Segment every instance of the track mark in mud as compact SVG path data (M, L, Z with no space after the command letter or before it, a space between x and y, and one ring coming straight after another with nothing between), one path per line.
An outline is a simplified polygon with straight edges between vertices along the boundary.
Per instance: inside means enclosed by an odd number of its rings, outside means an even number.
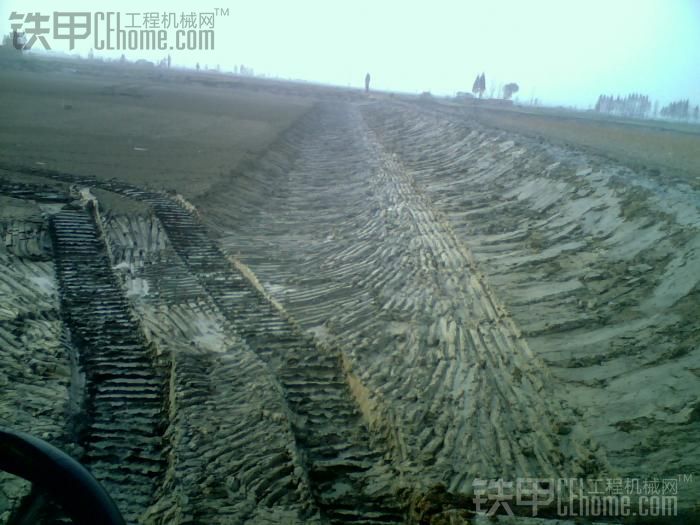
M401 520L401 511L388 497L382 501L366 493L366 472L372 468L381 468L381 456L367 447L369 440L343 377L338 356L317 347L309 337L304 335L287 319L241 274L235 271L222 252L190 213L168 199L162 197L153 201L154 208L178 254L231 324L251 348L267 363L280 383L288 406L293 414L292 427L306 463L312 491L321 510L333 522L343 522L350 519L357 523L377 521L388 522Z
M345 379L339 355L316 345L310 336L304 334L233 266L194 215L177 200L160 193L146 191L116 182L100 183L93 179L39 170L42 176L86 186L97 186L148 203L153 209L175 251L206 294L225 317L227 323L267 365L281 388L286 404L297 450L306 474L313 497L324 518L333 523L399 523L403 521L402 503L396 499L394 489L387 481L393 479L394 473L383 459L381 451L370 445L370 436Z
M319 523L318 509L310 492L308 479L292 433L290 415L278 382L265 364L236 333L174 249L160 222L153 214L138 217L112 216L104 222L114 263L131 294L132 303L142 321L147 338L171 359L169 426L167 433L170 450L168 472L157 503L150 510L150 515L169 524L180 515L187 515L196 523L227 524L237 520L298 524Z
M60 315L60 304L54 266L51 260L51 244L48 224L39 205L30 197L37 197L32 191L41 189L24 185L20 192L17 186L10 188L0 180L0 397L0 422L5 427L39 436L67 450L72 450L69 416L74 413L71 396L71 359L73 355ZM3 472L0 475L0 522L6 523L11 509L17 509L30 491L30 483Z
M410 171L399 160L386 153L354 107L325 105L304 121L247 175L247 193L254 194L270 189L265 202L258 202L255 209L246 209L246 197L225 191L203 204L204 214L221 232L223 246L250 267L267 290L309 331L341 348L354 392L373 434L389 442L396 468L403 472L407 484L417 486L444 481L451 490L469 492L473 477L558 475L564 472L579 472L596 464L595 454L580 436L569 436L573 415L548 397L549 377L543 363L533 357L515 325L498 302L447 223L419 189Z
M311 491L326 515L339 522L352 518L399 520L393 495L398 491L445 483L449 490L468 494L474 477L548 477L595 476L605 472L609 452L615 455L613 467L632 477L639 476L639 442L649 454L643 459L667 469L665 457L692 465L690 445L697 434L695 379L697 373L694 268L697 262L697 234L688 201L675 193L629 192L627 186L640 178L609 162L427 112L398 111L393 103L319 105L283 135L270 150L197 203L202 215L181 201L114 182L81 181L148 202L155 210L182 264L178 272L144 279L175 299L172 283L181 282L188 298L204 297L223 319L206 321L242 335L241 354L265 360L271 382L279 381L300 462L309 473ZM215 399L219 408L236 392L213 394L212 383L203 379L221 368L220 382L235 376L225 359L187 355L173 365L176 376L197 378L192 397ZM166 314L185 333L197 333L184 319L197 310L179 306ZM682 205L675 213L647 213L649 201L668 198ZM671 391L679 395L651 417L652 397L663 398ZM224 253L242 263L237 273L208 233L219 232ZM660 446L649 427L676 441L673 449ZM349 491L361 495L346 508L340 506ZM195 407L182 396L183 414ZM134 296L145 292L133 278ZM390 450L383 462L374 450ZM290 313L298 323L288 323L282 310ZM284 471L291 463L273 459Z
M50 219L56 268L59 285L63 318L70 328L73 342L77 349L86 380L83 426L80 439L84 452L83 460L97 479L101 481L117 503L128 521L133 524L152 502L165 468L163 445L166 376L157 363L152 349L146 345L139 326L112 270L103 240L90 207L69 205Z
M391 105L375 104L364 116L385 147L413 173L416 184L447 218L456 235L470 246L478 264L523 331L534 353L545 361L558 386L555 393L576 410L578 423L604 450L611 468L631 477L664 473L672 477L680 464L692 469L700 463L700 455L687 453L700 428L689 419L700 383L689 370L699 365L697 316L688 309L696 300L700 238L698 206L700 195L687 184L579 151L489 129L455 115L406 107L400 114ZM697 497L697 491L685 491L686 504ZM649 453L639 454L639 443L649 443ZM642 426L633 423L641 417L647 418ZM658 445L661 434L666 445Z

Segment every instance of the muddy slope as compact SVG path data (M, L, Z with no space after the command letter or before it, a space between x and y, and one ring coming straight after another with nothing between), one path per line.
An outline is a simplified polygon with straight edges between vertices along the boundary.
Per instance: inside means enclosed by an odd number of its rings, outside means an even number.
M651 171L637 172L607 159L480 126L474 122L403 102L319 103L276 140L271 148L191 203L177 195L103 179L6 164L0 170L0 288L8 299L0 304L1 423L39 434L65 447L90 466L118 500L130 523L157 524L234 523L382 523L465 522L475 478L664 478L697 472L700 461L695 445L700 437L699 262L698 195L680 182ZM27 493L26 485L3 478L0 513L18 504ZM679 510L690 512L700 499L696 484L679 486Z
M657 170L639 171L575 150L547 145L516 135L477 128L442 116L372 110L364 113L389 149L399 155L417 183L449 220L459 237L469 244L479 264L523 331L533 351L544 360L558 383L556 393L576 410L578 423L604 448L614 473L631 478L673 477L698 471L700 458L694 445L699 438L700 384L698 379L700 327L697 314L700 303L700 194L677 178L669 179ZM687 504L698 501L698 486L688 485L678 494Z
M632 478L675 477L696 472L700 458L695 449L699 430L698 280L700 276L698 194L681 182L665 179L656 170L637 172L613 161L422 110L376 102L362 107L322 108L295 127L254 167L230 182L235 189L198 203L228 250L248 264L264 285L309 331L343 349L365 416L376 431L393 438L395 459L407 473L419 470L421 480L441 479L454 489L468 490L468 478L481 475L564 472L574 477L599 473ZM697 488L690 484L678 492L687 506L697 501ZM440 457L465 457L449 464Z

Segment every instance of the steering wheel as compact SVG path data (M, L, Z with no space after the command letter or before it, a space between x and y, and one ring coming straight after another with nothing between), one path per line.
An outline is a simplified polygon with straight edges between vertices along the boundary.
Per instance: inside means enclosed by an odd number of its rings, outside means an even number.
M0 427L0 469L29 481L33 484L33 488L42 489L63 509L76 525L126 525L124 520L114 501L85 467L65 453L45 441L30 435ZM10 523L31 523L19 517L12 517Z

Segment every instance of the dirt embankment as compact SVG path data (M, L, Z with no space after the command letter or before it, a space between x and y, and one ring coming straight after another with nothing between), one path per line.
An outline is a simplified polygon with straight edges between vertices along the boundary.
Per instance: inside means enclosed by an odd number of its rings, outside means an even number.
M436 115L396 113L389 109L365 113L391 151L396 153L413 176L416 184L429 196L470 249L496 291L524 333L534 353L544 359L556 380L556 391L577 414L577 425L584 426L606 454L613 474L631 478L675 477L697 471L700 459L693 446L700 433L697 416L700 405L698 376L700 328L696 314L700 300L700 196L686 178L664 175L663 171L636 169L589 152L532 140L526 136L485 128L467 120ZM699 498L695 484L678 493L690 507Z
M509 415L520 396L514 385L544 383L535 401L523 402L543 410L537 431L552 436L554 471L635 479L672 478L695 471L700 457L692 451L698 431L698 291L698 194L684 181L648 170L635 170L603 156L484 127L475 122L378 103L362 109L367 128L352 109L327 109L299 123L236 183L201 204L211 227L222 235L222 243L252 269L271 294L319 338L333 341L345 351L355 379L359 380L358 397L370 425L395 443L397 457L425 478L447 476L449 488L468 491L468 475L440 473L442 453L453 457L476 443L493 442L499 446L480 454L481 463L461 462L467 473L496 472L492 460L510 473L548 471L546 467L529 467L527 436L539 435ZM483 324L492 315L478 305L487 300L498 316L511 317L534 357L525 368L509 353L508 333L492 337ZM476 393L493 396L482 419L467 410ZM689 484L678 493L686 510L697 501L697 491ZM466 412L480 423L451 430ZM475 362L486 367L473 377L467 373ZM462 387L470 392L464 408L458 402ZM474 377L487 383L472 391ZM504 395L509 408L497 407Z
M557 144L586 150L599 156L607 156L611 162L622 162L627 166L640 171L647 170L662 181L671 178L691 184L696 188L700 187L700 126L651 121L618 121L584 113L580 115L572 112L559 112L552 110L538 112L514 109L500 109L484 107L457 108L450 106L448 112L454 116L459 115L470 120L474 120L492 128L515 132Z

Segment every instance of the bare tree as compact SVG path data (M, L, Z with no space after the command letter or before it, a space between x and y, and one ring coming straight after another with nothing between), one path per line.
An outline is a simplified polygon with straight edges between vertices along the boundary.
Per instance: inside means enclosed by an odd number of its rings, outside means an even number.
M26 36L24 32L18 32L17 29L13 29L12 33L4 36L2 42L3 46L8 47L12 47L19 51L23 51L26 43Z
M488 98L492 99L493 98L496 91L496 84L493 80L489 83L489 87Z
M481 99L483 94L486 89L485 82L485 75L483 72L481 75L477 75L473 85L472 92L478 95Z
M480 75L477 75L475 79L473 84L472 91L475 95L477 95L481 96L480 87Z

